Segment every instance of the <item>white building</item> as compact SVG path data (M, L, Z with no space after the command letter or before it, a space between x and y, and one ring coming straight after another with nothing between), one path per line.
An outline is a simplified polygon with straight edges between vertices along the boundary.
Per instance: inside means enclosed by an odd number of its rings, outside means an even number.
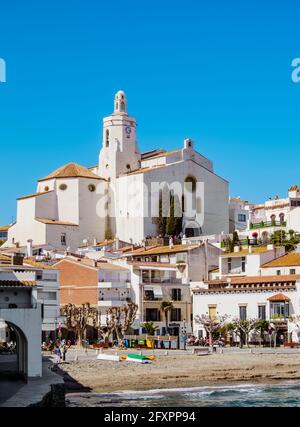
M41 310L41 305L38 299L38 290L36 276L36 271L24 270L22 266L19 267L15 266L14 269L0 267L0 316L1 324L5 325L5 329L8 328L11 334L14 333L17 346L17 372L26 378L41 376L42 372L41 343L42 325Z
M60 318L60 292L59 294L60 280L59 271L45 264L36 262L31 258L23 259L23 255L17 254L10 257L1 254L0 261L0 280L4 281L7 280L11 281L16 280L21 282L28 281L31 283L35 283L36 297L41 307L41 317L38 322L41 323L41 335L39 338L39 342L49 337L50 333L54 333L57 329Z
M212 162L195 151L191 139L185 140L182 147L168 152L162 149L140 154L136 139L136 119L127 114L127 101L124 93L120 91L115 95L114 112L103 120L103 139L98 165L90 169L71 163L60 168L38 181L36 193L18 199L17 222L8 230L8 239L4 247L26 246L28 239L32 239L34 245L50 245L55 248L75 250L85 242L104 241L105 231L110 231L120 239L126 242L140 242L147 236L154 236L158 235L157 226L153 218L158 216L160 194L164 187L168 185L168 195L172 191L181 200L184 195L183 234L191 236L228 232L228 182L214 173ZM180 194L186 186L183 196Z
M192 332L192 309L191 288L197 283L206 278L209 270L216 265L221 250L208 244L190 245L158 246L142 248L124 254L131 271L131 278L132 298L138 306L137 319L137 332L143 333L143 323L153 321L159 335L166 335L166 318L160 306L163 301L171 301L173 305L168 321L168 330L171 335L177 335Z
M300 234L300 187L294 186L288 190L288 196L285 198L281 198L277 195L273 200L271 198L264 203L250 206L250 211L247 229L243 234L247 234L249 238L260 239L263 241L267 241L274 232L280 230L284 230L287 234L290 229Z
M210 273L210 279L203 282L193 289L194 333L200 336L205 336L203 326L197 322L195 316L208 315L213 318L217 315L222 316L229 315L228 322L238 319L256 319L267 320L275 324L278 332L283 336L285 341L289 340L288 329L290 316L300 316L300 251L286 254L284 248L274 248L272 244L266 247L241 249L231 253L220 255L219 269Z

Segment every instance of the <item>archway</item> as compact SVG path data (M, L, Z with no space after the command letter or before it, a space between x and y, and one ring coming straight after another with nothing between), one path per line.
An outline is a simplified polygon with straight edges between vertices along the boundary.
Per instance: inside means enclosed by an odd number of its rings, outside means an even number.
M184 231L184 235L188 238L194 237L198 237L202 235L202 230L199 224L195 221L189 221L189 222L185 224Z
M6 326L5 330L6 334L5 341L1 343L0 360L0 375L1 375L25 379L27 379L28 373L28 343L25 335L23 331L17 326L13 323L4 319L0 319L2 326L2 331L5 324Z

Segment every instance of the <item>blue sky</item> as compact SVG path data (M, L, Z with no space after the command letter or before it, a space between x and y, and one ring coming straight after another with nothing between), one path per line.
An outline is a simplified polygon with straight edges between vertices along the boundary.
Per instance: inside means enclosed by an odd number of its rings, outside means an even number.
M101 143L101 118L112 112L114 93L121 88L127 93L129 112L138 119L138 144L143 151L161 147L168 149L181 147L184 138L192 137L198 151L213 160L216 173L230 181L230 195L238 195L249 200L260 201L276 194L285 196L289 186L300 182L297 160L300 156L300 85L291 81L291 63L293 58L300 57L299 21L300 5L298 0L279 1L201 0L137 0L91 1L66 0L36 1L11 0L0 5L0 57L5 59L7 66L7 82L0 85L1 201L0 224L10 222L16 211L15 197L35 192L37 179L66 163L73 161L88 166L96 164Z

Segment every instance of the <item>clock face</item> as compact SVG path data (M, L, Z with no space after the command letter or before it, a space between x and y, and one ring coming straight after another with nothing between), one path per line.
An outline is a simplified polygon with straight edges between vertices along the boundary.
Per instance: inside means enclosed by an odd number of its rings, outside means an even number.
M131 127L129 126L128 125L125 129L126 134L129 135L131 134Z

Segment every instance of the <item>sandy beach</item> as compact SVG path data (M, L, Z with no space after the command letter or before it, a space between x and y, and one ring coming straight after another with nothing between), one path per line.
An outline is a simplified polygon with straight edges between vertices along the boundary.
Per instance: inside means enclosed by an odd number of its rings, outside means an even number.
M119 363L104 361L99 361L95 358L59 364L60 373L65 377L67 390L71 392L76 391L71 379L97 393L127 390L144 390L166 388L196 387L229 383L239 383L243 382L262 383L290 380L300 380L300 353L282 354L252 354L248 352L216 354L205 356L197 356L189 354L158 355L152 364L141 365L123 361Z

